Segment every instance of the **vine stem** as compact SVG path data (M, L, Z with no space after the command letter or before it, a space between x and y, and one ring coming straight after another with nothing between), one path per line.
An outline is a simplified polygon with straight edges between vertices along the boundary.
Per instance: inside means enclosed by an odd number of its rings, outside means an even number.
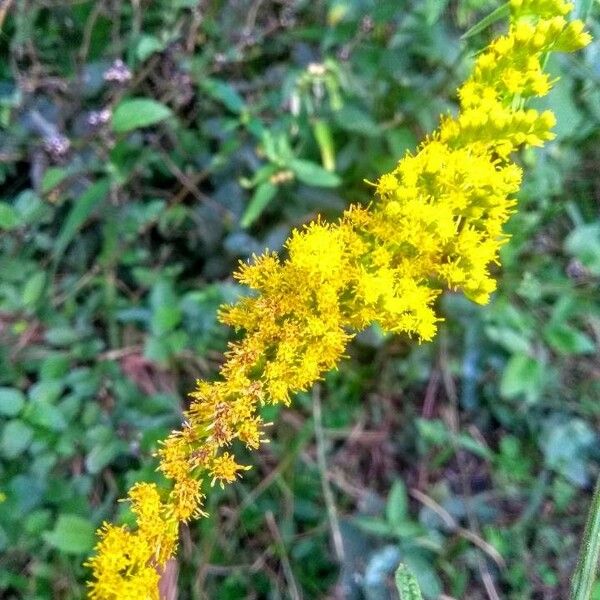
M571 581L570 600L590 600L596 576L600 554L600 475L599 475L589 511L577 565Z

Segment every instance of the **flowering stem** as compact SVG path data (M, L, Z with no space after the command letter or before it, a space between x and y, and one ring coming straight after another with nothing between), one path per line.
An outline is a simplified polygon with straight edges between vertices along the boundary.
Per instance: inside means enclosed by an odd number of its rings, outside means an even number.
M600 555L600 475L597 481L588 516L576 569L571 581L570 600L590 600L593 587L596 577Z

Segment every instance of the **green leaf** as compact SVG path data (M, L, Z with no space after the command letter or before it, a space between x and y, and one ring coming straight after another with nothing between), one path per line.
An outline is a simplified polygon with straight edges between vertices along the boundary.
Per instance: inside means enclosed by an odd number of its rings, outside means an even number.
M46 194L56 187L72 174L72 170L64 167L49 167L44 173L41 184L41 190L43 194Z
M597 439L597 434L588 423L581 419L575 418L569 418L555 416L548 419L544 425L543 432L539 442L544 455L546 465L562 474L570 482L581 487L585 486L589 480L586 465L586 455L593 449Z
M95 541L95 528L91 522L77 515L69 514L61 514L58 519L53 530L49 532L44 533L43 536L47 543L62 552L68 554L76 554L80 555L89 553L93 549Z
M202 89L216 100L220 102L233 113L241 113L245 107L245 103L243 99L232 85L217 79L207 78L202 80L201 85Z
M28 447L33 437L33 429L21 420L12 420L6 424L2 431L2 435L0 441L0 445L4 456L9 459L13 459L24 452Z
M590 337L574 328L561 323L557 323L549 326L544 329L544 336L550 346L559 353L567 355L578 354L588 354L596 352L596 345Z
M436 572L431 565L430 561L422 554L417 552L411 552L406 554L404 560L411 572L415 575L423 595L427 598L436 599L442 592L442 584Z
M425 14L426 21L428 25L432 25L436 23L440 18L447 6L449 0L425 0L424 6Z
M54 253L55 261L58 261L79 230L91 214L94 209L108 194L110 187L110 183L108 179L104 178L99 180L90 186L74 204L63 225L56 240L54 248Z
M182 314L181 310L177 304L174 305L164 304L156 308L152 315L151 324L152 333L158 336L163 335L171 331L181 322Z
M472 27L460 38L465 40L476 35L498 21L506 18L510 13L510 2L506 2L493 11Z
M164 43L160 41L157 37L150 35L143 35L139 40L136 46L135 52L138 59L143 62L153 54L162 51L164 48Z
M501 395L507 398L514 398L520 395L525 395L529 402L534 402L538 398L543 386L544 372L543 366L540 362L526 354L519 353L512 356L509 360L503 373L500 385L500 391Z
M482 444L478 441L469 435L464 433L457 436L457 441L461 447L475 455L485 459L491 459L492 455L488 449Z
M575 12L576 18L586 22L590 14L592 7L594 3L594 0L579 0L576 3L577 7Z
M332 133L329 124L321 119L317 119L312 123L313 133L319 147L323 166L327 171L332 172L335 170L335 151Z
M277 192L277 186L267 181L258 186L255 190L252 197L245 210L240 222L240 225L243 229L249 227L261 214L275 196Z
M29 406L26 415L29 421L34 424L56 432L63 432L67 427L67 423L65 418L60 409L55 406L41 402Z
M4 230L8 230L13 229L19 226L20 222L18 213L14 207L4 202L0 202L0 229Z
M101 443L94 446L86 458L85 461L86 470L92 474L97 474L101 472L103 468L109 464L122 450L122 444L117 440L113 440L107 444Z
M598 574L598 564L600 556L600 478L598 478L588 514L576 568L572 578L570 600L595 600L600 597L600 582L597 578Z
M403 157L407 150L414 150L418 143L415 135L408 127L399 127L391 130L386 133L385 137L392 153L395 158Z
M394 533L389 523L381 518L365 516L359 516L354 519L354 523L362 530L367 533L377 536L391 537Z
M36 305L42 296L46 283L46 272L40 271L33 274L27 281L23 289L22 298L23 304L27 307L32 307Z
M334 118L338 126L344 130L370 137L375 137L380 135L380 126L375 122L370 114L357 106L349 104L345 104L340 110L334 112Z
M394 482L388 497L386 507L386 519L394 528L400 524L406 519L408 511L408 497L405 484L402 480L399 479Z
M596 275L600 275L600 223L593 223L579 226L569 234L565 241L565 249L571 255L579 259L583 265Z
M8 387L0 387L0 414L6 416L13 417L20 413L25 403L25 396L20 390Z
M299 180L308 185L315 187L335 187L341 185L341 180L339 176L326 170L316 163L302 159L292 159L289 164L290 169L293 171Z
M117 133L125 133L137 129L150 126L160 122L170 117L173 113L168 107L161 103L151 99L145 98L135 98L124 100L116 107L113 114L112 123L113 130Z
M416 578L405 564L401 563L395 573L395 582L401 600L422 600L422 595Z

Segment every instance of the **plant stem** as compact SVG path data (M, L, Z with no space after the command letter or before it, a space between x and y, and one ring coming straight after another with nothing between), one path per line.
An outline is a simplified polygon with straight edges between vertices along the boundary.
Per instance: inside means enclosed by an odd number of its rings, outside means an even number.
M590 600L593 586L595 581L600 553L600 476L599 476L588 515L577 566L571 582L570 600Z

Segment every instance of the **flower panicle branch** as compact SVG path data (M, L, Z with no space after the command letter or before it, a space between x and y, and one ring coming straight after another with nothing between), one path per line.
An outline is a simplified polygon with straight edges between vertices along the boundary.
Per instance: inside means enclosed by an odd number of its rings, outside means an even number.
M165 564L176 553L179 524L202 516L204 494L211 486L232 483L249 467L238 464L231 445L236 441L253 450L266 441L259 409L264 404L289 404L292 395L308 388L338 364L354 334L377 322L387 332L402 332L425 342L434 338L438 321L433 302L445 289L460 290L476 303L486 303L496 284L489 271L507 238L501 230L514 209L523 172L511 158L522 147L538 147L553 138L554 113L523 108L525 99L547 95L555 81L542 69L547 54L554 51L574 52L591 41L581 21L567 21L572 5L564 0L512 0L509 32L495 39L475 60L471 75L458 91L459 109L457 116L443 116L439 128L423 142L415 154L407 153L394 170L380 177L371 206L350 206L335 224L318 220L292 233L285 245L285 258L269 252L242 265L234 276L254 293L220 309L220 321L244 333L242 340L230 344L217 381L198 381L182 427L162 442L158 451L159 469L170 482L168 490L151 483L136 483L127 494L137 524L133 528L105 523L100 530L95 555L86 562L93 572L88 595L93 600L158 599L158 582Z

